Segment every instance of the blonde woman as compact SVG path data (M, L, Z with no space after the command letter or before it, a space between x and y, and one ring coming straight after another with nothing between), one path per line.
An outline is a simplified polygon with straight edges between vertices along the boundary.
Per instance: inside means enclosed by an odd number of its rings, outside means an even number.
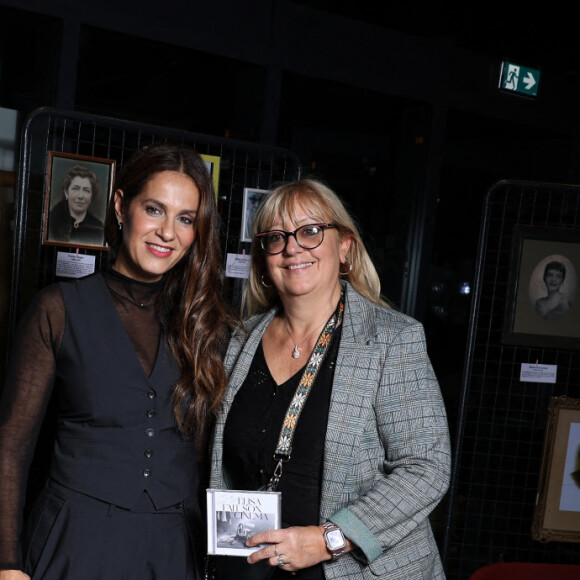
M255 216L251 273L245 301L250 316L246 330L233 335L225 360L230 383L217 423L212 448L211 487L256 490L269 482L277 466L283 468L277 489L282 492L283 528L249 537L247 545L268 544L248 558L248 566L269 568L275 578L289 578L288 571L302 579L347 578L432 579L445 577L427 517L446 492L450 471L450 454L446 415L438 384L427 355L422 325L387 306L381 298L379 279L355 226L338 197L329 188L313 179L282 185L266 198ZM291 452L280 466L274 453L279 442L282 424L294 431ZM238 558L230 558L217 566L223 578L234 577L227 569ZM290 410L294 405L302 408L297 419Z

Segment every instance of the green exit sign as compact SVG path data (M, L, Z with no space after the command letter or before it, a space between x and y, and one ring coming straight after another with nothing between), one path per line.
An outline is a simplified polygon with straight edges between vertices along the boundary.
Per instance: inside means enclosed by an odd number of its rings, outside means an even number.
M540 74L539 70L526 67L507 61L503 61L500 76L500 89L506 91L528 96L537 96L539 84Z

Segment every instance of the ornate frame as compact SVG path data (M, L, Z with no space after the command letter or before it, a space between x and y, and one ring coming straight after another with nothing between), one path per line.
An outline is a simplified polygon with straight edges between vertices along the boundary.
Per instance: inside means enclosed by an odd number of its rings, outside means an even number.
M575 399L564 396L550 398L548 416L536 503L532 526L532 539L543 542L555 541L568 542L580 542L580 399Z

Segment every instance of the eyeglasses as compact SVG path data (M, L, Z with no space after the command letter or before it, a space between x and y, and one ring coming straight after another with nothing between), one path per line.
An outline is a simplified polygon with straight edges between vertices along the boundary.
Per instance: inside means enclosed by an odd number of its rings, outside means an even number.
M324 239L324 230L327 228L335 228L335 225L327 223L316 223L302 226L291 232L280 230L271 230L259 233L255 237L260 239L261 247L264 252L273 255L281 253L286 249L290 235L294 237L298 245L304 249L310 250L320 246Z

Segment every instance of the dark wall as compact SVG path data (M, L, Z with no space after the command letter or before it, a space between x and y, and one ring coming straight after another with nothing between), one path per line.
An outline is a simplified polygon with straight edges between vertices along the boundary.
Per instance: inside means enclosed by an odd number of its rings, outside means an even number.
M363 22L354 3L278 0L188 0L125 2L117 0L0 0L0 106L18 109L24 115L41 106L54 106L289 148L301 158L305 173L321 178L342 195L358 223L381 276L384 292L396 305L425 323L430 353L446 399L451 428L455 432L471 295L464 290L472 288L483 199L494 183L502 179L572 182L578 179L579 82L569 39L574 38L558 12L559 26L549 27L549 7L536 16L529 7L512 22L503 11L478 20L471 12L486 9L468 5L455 35L449 35L449 25L459 6L450 14L437 5L424 10L397 30L395 5L382 9L380 19L362 8ZM497 89L501 59L505 56L521 57L523 64L543 66L539 97L532 100L502 93ZM503 35L490 27L503 22ZM525 31L529 37L526 44L517 44ZM569 51L560 61L558 51Z
M326 181L344 197L359 224L380 273L385 293L407 312L428 323L434 344L441 344L439 333L451 334L461 348L465 322L469 299L459 298L460 310L441 307L441 296L432 290L442 276L453 281L449 303L457 303L455 279L471 281L481 206L486 191L496 180L510 178L562 182L574 180L578 172L576 150L578 119L576 76L554 68L545 68L539 98L532 100L499 93L497 86L502 42L513 50L520 27L512 27L508 36L483 44L480 52L465 43L470 24L463 22L464 39L457 41L444 34L450 18L430 12L403 33L392 29L388 15L379 22L365 22L287 0L173 1L170 9L155 0L143 0L138 9L126 2L76 0L46 3L39 0L0 0L0 105L27 113L39 106L50 105L286 147L298 153L307 172ZM455 349L446 355L459 373L463 354ZM484 39L477 22L471 23L475 36Z

